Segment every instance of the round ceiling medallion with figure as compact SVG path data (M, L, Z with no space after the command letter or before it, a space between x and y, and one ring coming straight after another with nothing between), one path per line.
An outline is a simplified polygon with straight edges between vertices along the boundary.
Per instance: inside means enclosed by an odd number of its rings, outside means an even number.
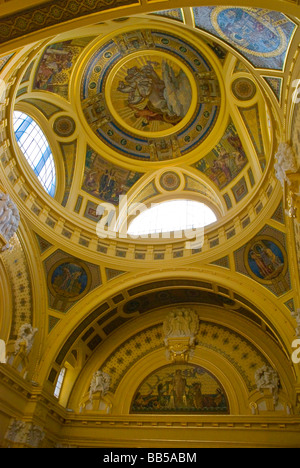
M195 84L190 72L179 60L159 51L145 51L134 54L117 64L117 69L113 75L113 81L106 98L111 114L118 120L123 127L136 134L153 137L164 137L181 129L190 119L196 109L196 99L193 100L193 93L195 99L196 89Z
M208 137L214 128L220 113L221 103L221 88L217 74L210 61L199 48L180 37L169 32L146 29L121 32L111 39L103 39L87 62L81 78L80 101L81 112L89 127L102 143L112 149L119 155L146 161L165 161L183 156L195 149Z

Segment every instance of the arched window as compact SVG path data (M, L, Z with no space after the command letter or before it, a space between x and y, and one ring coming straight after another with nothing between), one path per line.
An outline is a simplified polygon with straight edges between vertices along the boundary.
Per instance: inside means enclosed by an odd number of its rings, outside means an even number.
M13 118L13 124L16 140L26 159L36 175L38 179L48 194L53 197L55 193L56 183L56 175L54 159L48 142L43 132L37 123L28 115L22 112L14 111Z
M171 200L159 204L155 204L150 208L138 215L131 223L128 229L128 235L142 235L158 233L165 233L178 231L182 231L190 229L195 229L204 227L217 221L217 218L215 214L208 206L203 203L191 200Z
M64 367L63 367L60 372L55 388L54 392L54 396L57 398L59 398L61 391L65 376L66 372L66 368Z

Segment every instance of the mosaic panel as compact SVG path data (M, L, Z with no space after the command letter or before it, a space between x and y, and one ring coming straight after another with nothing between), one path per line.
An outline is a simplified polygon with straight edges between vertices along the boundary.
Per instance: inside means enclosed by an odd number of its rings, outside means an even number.
M263 77L270 87L275 95L279 103L281 100L282 86L283 82L282 78L265 76Z
M215 149L193 166L197 169L205 174L211 180L212 180L219 189L225 188L229 183L233 181L248 163L248 159L234 124L230 122L223 137Z
M257 68L261 68L281 70L284 68L285 60L289 45L294 33L296 26L290 19L283 14L279 12L258 8L212 7L198 7L193 9L196 27L209 32L219 38L224 40L238 51Z
M66 312L78 301L93 289L102 284L101 276L99 267L90 263L84 262L79 259L69 255L62 251L58 250L44 261L45 270L48 290L49 307L60 312Z
M104 159L89 147L87 149L85 166L84 177L81 189L103 201L117 205L119 204L119 197L126 194L142 176L142 174L121 168Z
M122 154L130 158L146 160L165 160L177 158L189 152L205 140L213 128L219 114L220 102L220 89L216 75L209 61L196 48L179 37L159 30L146 30L124 32L103 45L91 58L84 72L81 85L81 97L83 113L92 130L102 142ZM107 87L106 83L112 81L112 86Z
M93 38L89 37L84 38L79 38L54 44L50 45L45 49L38 65L34 81L33 90L47 91L57 94L66 99L68 99L69 84L72 69L82 51Z
M11 58L12 58L14 54L10 54L5 56L0 57L0 71L2 71L2 70L6 65Z
M163 10L156 12L150 14L153 14L159 16L166 17L164 18L172 19L178 21L182 23L184 22L184 18L183 11L181 8L177 8L179 9Z
M291 283L288 264L286 241L285 235L281 232L273 228L267 226L262 230L252 240L243 247L235 252L235 257L236 271L250 277L268 289L277 296L280 296L291 289Z
M166 366L158 370L147 378L139 388L134 398L131 409L131 413L166 413L170 414L174 413L219 414L229 414L229 406L227 397L221 384L212 374L202 367L190 364L179 364Z

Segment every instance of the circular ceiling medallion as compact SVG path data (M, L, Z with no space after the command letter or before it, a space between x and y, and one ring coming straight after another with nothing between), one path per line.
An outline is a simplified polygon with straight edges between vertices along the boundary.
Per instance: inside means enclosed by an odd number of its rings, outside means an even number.
M287 270L287 255L285 250L279 242L271 237L265 236L259 236L249 243L244 254L246 267L249 274L257 281L263 284L272 284L274 285L279 282L286 282L285 277Z
M53 128L56 134L61 137L67 137L71 136L74 132L76 127L75 123L73 119L67 116L63 116L57 118L54 123Z
M174 159L186 155L200 145L208 136L214 128L220 112L221 100L220 85L216 73L207 57L196 46L188 43L185 39L166 31L145 29L122 32L110 40L103 40L88 61L81 78L81 110L90 129L104 145L108 146L117 153L132 159L147 161L162 161Z
M181 181L179 175L174 172L170 171L163 174L160 179L160 184L162 188L166 191L174 191L178 189L180 185Z
M76 259L71 261L68 259L63 259L54 264L49 272L48 277L48 286L53 296L72 302L76 301L83 297L91 282L91 275L83 262Z
M245 78L238 78L233 82L232 87L232 91L234 95L238 100L245 101L251 100L256 95L256 91L257 91L256 87L252 80Z
M123 127L129 131L142 136L155 138L170 135L184 127L196 110L196 88L192 75L186 66L180 61L167 54L160 51L142 51L125 58L117 64L116 70L112 70L112 84L109 88L106 96L106 100L111 114Z

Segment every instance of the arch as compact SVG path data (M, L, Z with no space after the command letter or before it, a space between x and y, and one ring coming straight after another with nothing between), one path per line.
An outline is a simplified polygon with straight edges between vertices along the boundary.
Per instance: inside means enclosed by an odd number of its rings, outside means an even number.
M204 368L215 376L221 384L228 399L228 404L231 415L245 414L249 411L247 390L241 377L223 357L213 351L196 349L195 353L190 363ZM143 358L130 369L121 382L114 396L113 403L113 410L112 414L130 414L133 400L137 391L145 379L162 367L165 359L165 351L162 349L148 355ZM164 365L168 365L167 360Z
M213 266L205 266L198 270L189 269L177 271L169 270L141 275L131 274L110 282L108 287L103 290L102 301L99 301L99 293L97 289L76 304L72 311L72 318L68 324L57 325L55 334L45 350L45 354L48 365L37 371L37 379L46 379L51 369L51 365L54 361L59 367L64 361L65 357L86 330L102 316L113 309L107 303L107 298L117 296L121 291L131 290L132 298L136 286L142 291L147 289L151 283L169 280L176 281L178 286L181 282L204 282L204 288L211 281L210 292L217 282L221 287L235 292L237 301L244 300L244 304L252 304L257 311L261 310L261 303L265 305L264 312L264 323L273 328L273 333L280 338L280 345L288 357L294 334L294 329L291 317L287 325L285 316L272 293L261 287L254 281L233 272L220 270L217 279ZM82 315L83 305L89 303L89 312ZM297 372L297 365L294 370Z
M173 309L171 305L167 307L162 307L135 319L114 332L90 357L72 385L69 381L69 391L68 406L77 411L89 390L89 386L93 373L100 369L109 374L110 365L115 366L119 356L123 356L126 350L134 347L133 343L156 336L168 312ZM228 310L224 313L220 308L209 306L202 307L192 304L192 308L197 311L201 323L204 327L203 331L211 329L211 333L223 330L224 338L231 336L233 340L241 340L241 343L248 343L248 350L253 349L259 355L258 362L267 363L279 372L282 384L282 398L287 399L292 393L293 382L294 378L287 359L272 338L266 335L264 331ZM221 350L216 346L211 346L210 337L205 345L205 339L195 348L194 356L190 358L190 362L203 367L212 372L223 385L231 403L231 414L240 414L245 411L250 413L249 404L253 400L255 392L255 368L247 370L248 378L232 354L227 353L225 348ZM113 414L129 414L131 403L137 388L148 375L163 365L168 364L162 335L148 345L149 353L144 347L144 354L137 359L128 357L117 377L112 377L110 399L113 403Z

